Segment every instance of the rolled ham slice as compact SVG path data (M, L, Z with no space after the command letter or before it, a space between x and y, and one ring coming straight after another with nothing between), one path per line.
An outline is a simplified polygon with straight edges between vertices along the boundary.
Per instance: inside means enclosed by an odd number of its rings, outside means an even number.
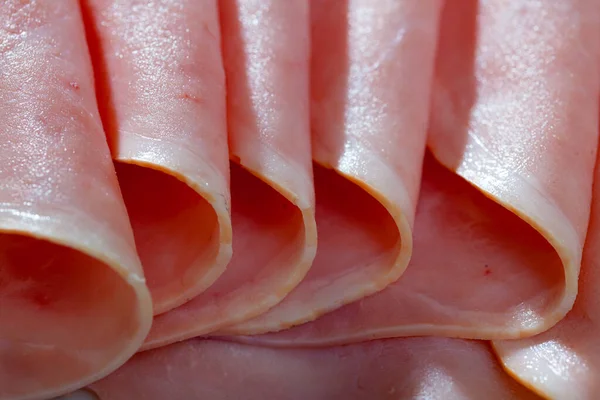
M224 61L226 66L230 154L232 159L231 173L234 255L225 273L205 292L188 303L169 313L157 317L144 349L160 346L175 341L210 333L261 314L280 302L305 276L313 261L316 249L315 203L310 148L308 75L309 71L308 2L304 0L245 0L241 1L226 0L219 2L223 34Z
M513 298L511 306L500 311L502 325L496 326L490 337L521 337L544 331L556 324L572 307L576 296L582 249L590 215L591 191L598 132L598 95L599 27L595 21L599 10L595 3L583 0L571 0L558 3L529 0L517 3L491 0L481 2L478 12L478 34L472 78L455 79L453 68L460 68L459 51L441 55L432 125L431 147L439 160L476 187L487 197L511 211L523 221L524 231L506 243L513 246L524 242L529 224L550 245L531 247L525 263L499 265L500 280L489 295L487 303L492 305L496 297ZM469 89L469 80L475 87L473 103L452 101ZM468 128L459 124L463 116L468 116ZM507 247L493 250L506 252ZM466 303L474 307L473 299ZM482 298L477 307L482 308Z
M74 390L106 375L124 363L138 348L149 330L152 316L151 301L135 246L95 100L92 70L79 6L76 0L52 1L19 1L7 0L0 7L0 172L0 360L0 399L18 400L47 398Z
M316 321L284 332L242 340L280 346L317 346L396 336L427 335L498 339L530 336L548 329L558 322L571 308L577 292L577 278L590 207L592 177L598 129L598 35L594 24L595 6L586 1L570 0L559 5L532 1L515 2L490 1L447 3L442 19L429 142L434 157L426 161L415 229L415 249L411 264L402 278L382 292L347 306Z
M211 285L224 271L232 253L228 154L226 132L224 71L221 58L219 21L216 0L160 0L155 2L103 0L83 0L83 4L97 79L101 112L116 166L120 184L133 228L137 247L153 298L155 314L163 313L190 300Z
M522 383L545 398L552 399L596 400L599 389L598 376L600 372L598 365L600 358L600 342L599 338L600 318L597 289L599 280L597 268L599 249L600 222L598 212L598 200L600 192L596 189L592 220L583 258L583 269L580 277L581 291L573 309L562 321L551 330L527 339L494 342L494 348L507 372Z
M267 398L282 400L319 400L346 399L350 400L419 399L478 400L483 398L503 400L538 399L535 395L506 375L497 364L487 343L439 338L412 338L380 341L323 349L272 349L208 340L192 340L139 354L118 371L107 378L90 386L100 400L157 399L183 400L194 399L234 399L261 400Z
M597 398L600 388L598 377L600 373L600 309L598 287L600 280L598 265L600 258L600 163L596 167L591 219L583 255L582 270L579 278L580 291L572 311L552 329L539 335L526 339L494 342L494 348L508 373L525 385L546 398L555 399L592 400ZM595 23L598 14L586 14L591 30L596 30ZM589 76L589 85L597 84L598 76L593 75Z
M442 4L438 1L383 1L353 0L349 2L323 0L312 2L312 134L317 203L317 220L319 243L316 259L303 282L276 307L259 317L240 325L227 333L252 334L282 329L312 320L325 313L380 290L398 278L405 269L412 252L412 231L426 137L425 130L439 12Z
M558 322L572 307L575 299L583 245L590 214L591 192L598 134L598 85L600 29L595 21L599 10L595 3L584 0L570 0L557 3L552 2L487 0L480 2L477 12L477 42L474 47L472 74L465 73L459 57L469 52L442 45L432 115L430 146L441 163L454 171L490 199L521 218L522 230L505 236L507 240L499 246L480 246L489 248L488 264L496 273L485 295L473 296L472 287L457 271L455 290L470 294L457 306L495 314L498 320L488 324L465 318L461 325L472 328L469 336L497 338L526 336L547 330ZM521 260L497 262L499 254L511 254L511 248L519 248L530 240L529 250ZM471 246L471 264L463 263L463 269L481 268L481 261L475 257ZM498 307L501 298L511 298L508 304ZM506 221L499 217L496 222L501 228ZM470 87L473 97L464 98ZM463 48L473 47L464 39ZM456 12L448 20L462 17ZM456 76L457 68L464 73ZM444 328L434 333L444 334Z

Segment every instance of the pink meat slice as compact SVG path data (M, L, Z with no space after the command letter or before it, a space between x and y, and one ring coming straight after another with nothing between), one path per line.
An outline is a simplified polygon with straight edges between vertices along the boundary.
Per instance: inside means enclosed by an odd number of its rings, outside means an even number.
M569 314L551 330L531 338L511 341L497 341L493 343L496 352L508 373L525 385L546 398L557 399L590 400L596 399L600 390L600 382L597 378L600 374L600 306L598 302L599 294L600 271L597 264L600 259L600 163L596 167L591 220L584 250L580 283L580 292L573 308ZM597 76L589 76L590 84L596 80ZM590 24L597 17L590 13Z
M231 168L232 213L234 244L234 255L225 273L208 290L188 303L169 313L157 317L143 349L161 346L171 342L206 334L259 315L275 305L304 278L316 254L316 232L314 191L310 148L308 76L309 70L308 1L222 0L220 6L227 88L230 154L233 161Z
M220 30L216 0L83 0L83 4L98 86L98 97L120 184L133 228L137 247L152 295L155 314L163 313L188 301L209 287L224 271L232 253L228 156L225 108L225 84L220 45Z
M380 290L398 278L405 269L412 252L412 226L414 218L426 137L426 122L441 1L378 1L359 0L343 1L321 0L311 2L312 38L312 132L315 182L319 244L316 258L307 276L297 288L272 310L227 332L238 334L253 334L282 329L312 320L325 313Z
M497 266L498 280L489 286L489 296L469 299L464 304L474 311L486 310L485 304L494 305L503 298L513 298L511 306L500 311L501 323L486 327L486 337L522 337L547 330L565 316L575 301L583 245L590 214L591 193L598 138L598 82L596 78L600 59L600 28L596 22L599 10L595 3L585 0L555 2L486 0L479 2L471 78L461 69L460 50L442 45L433 106L430 143L433 153L442 164L454 171L490 199L520 218L523 230L514 235L506 235L505 245L491 249L489 260ZM527 240L538 241L538 245L531 245L527 256L519 263L495 262L502 253L510 252L508 245L520 248ZM455 288L467 294L473 283L464 281ZM456 101L470 91L474 94L472 106L468 101ZM449 26L452 18L462 18L458 10L449 10ZM471 268L481 267L480 261L474 258ZM532 236L532 228L539 234L538 240ZM470 318L469 324L476 328L478 323ZM502 226L504 218L498 218L497 223ZM472 336L480 336L474 328Z
M153 399L187 400L192 399L209 399L214 400L237 399L320 400L343 399L351 400L418 399L470 400L487 399L538 399L535 395L508 377L497 364L487 343L439 338L411 338L387 340L322 349L271 349L210 340L192 340L138 354L122 368L105 379L93 384L91 388L100 400Z
M443 14L434 92L429 144L434 156L426 162L415 228L415 250L409 268L402 278L382 292L349 305L314 322L282 332L240 340L279 346L299 345L316 346L396 336L429 335L500 339L530 336L550 328L568 313L575 299L582 246L589 214L594 157L596 152L598 117L598 26L594 24L595 6L586 1L570 0L560 5L530 1L512 3L490 0L477 3L472 1L448 4ZM547 32L562 32L557 37Z
M106 375L121 365L137 350L149 329L152 316L151 302L129 224L95 101L92 70L78 1L30 1L6 0L0 8L0 165L0 361L0 400L48 398L83 386Z

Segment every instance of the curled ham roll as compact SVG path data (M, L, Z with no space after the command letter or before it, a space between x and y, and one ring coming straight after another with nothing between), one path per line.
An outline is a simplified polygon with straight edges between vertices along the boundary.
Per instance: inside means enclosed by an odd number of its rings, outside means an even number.
M309 63L308 0L279 1L249 0L237 1L227 0L219 2L223 35L224 63L226 67L229 140L230 148L234 254L226 272L208 290L185 305L166 314L157 317L144 349L160 346L172 342L217 331L264 313L283 299L305 276L312 263L316 250L315 206L310 144L308 83Z
M220 30L216 0L162 0L151 2L140 0L82 0L88 35L96 71L99 105L115 162L121 188L133 227L136 244L153 298L155 315L163 313L185 303L206 289L224 272L232 252L228 155L226 133L225 98L225 84L220 45Z
M583 255L582 269L579 279L580 291L573 308L567 316L551 329L539 335L526 339L497 341L493 342L494 348L507 372L525 385L546 398L557 399L590 400L595 399L600 389L598 378L600 374L600 304L598 300L598 284L600 280L598 265L600 258L600 164L596 163L591 217Z
M0 268L0 400L44 399L76 389L104 376L124 363L140 346L150 327L152 306L110 155L95 99L92 70L79 7L75 0L51 1L27 1L7 0L0 7Z
M276 307L259 317L238 326L228 333L253 334L282 329L313 320L321 315L380 290L398 278L405 269L412 252L412 230L425 145L427 113L437 30L437 21L441 5L440 1L385 1L373 2L366 0L344 1L322 0L311 3L312 37L312 136L319 239L317 255L311 269L301 284ZM399 76L411 76L410 80L398 79Z
M318 346L397 336L428 335L486 339L509 339L533 335L551 328L571 309L577 293L577 281L590 208L594 163L598 138L598 71L600 31L594 20L599 11L591 2L572 0L557 4L532 1L513 3L496 0L447 3L443 13L433 95L428 145L432 154L425 163L415 227L415 250L407 271L399 280L376 295L362 299L316 321L283 332L242 339L256 343L284 346ZM561 31L559 37L548 33Z
M92 75L78 2L9 1L0 14L0 152L0 215L0 301L0 400L41 399L91 383L87 394L102 400L228 398L324 399L561 399L593 400L599 391L596 267L598 251L600 84L600 6L591 0L446 0L81 0L101 111L95 108ZM136 350L142 351L106 378Z

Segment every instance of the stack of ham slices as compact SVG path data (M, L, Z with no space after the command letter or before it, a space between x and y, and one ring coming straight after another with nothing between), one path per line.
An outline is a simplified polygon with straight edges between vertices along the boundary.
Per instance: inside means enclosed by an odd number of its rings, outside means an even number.
M600 2L588 0L2 0L0 8L0 400L47 400L55 397L110 400L225 400L536 399L595 400L600 394L600 166L596 167L600 119Z

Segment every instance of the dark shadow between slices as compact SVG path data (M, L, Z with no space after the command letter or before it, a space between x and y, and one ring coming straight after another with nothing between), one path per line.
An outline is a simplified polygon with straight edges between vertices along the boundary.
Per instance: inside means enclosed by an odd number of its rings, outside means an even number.
M402 244L399 228L394 219L384 205L362 187L360 182L354 183L334 170L314 163L314 177L316 193L316 217L318 233L318 247L316 257L311 268L303 281L276 307L257 318L244 324L235 334L254 334L280 330L315 319L321 315L384 288L395 273Z
M231 173L233 246L233 256L224 274L205 292L177 309L156 317L151 331L143 348L145 350L188 338L213 332L218 329L252 318L278 303L300 277L295 276L303 270L300 264L305 257L305 227L301 210L271 186L239 165L231 162Z
M168 172L159 170L155 167L115 162L117 174L134 233L136 245L153 299L155 315L163 313L183 304L203 291L215 281L221 271L214 271L213 267L220 248L219 223L216 211L206 199L187 184Z
M423 179L414 232L414 252L408 268L401 278L380 292L343 307L312 322L281 332L251 337L233 338L248 343L282 347L311 347L344 344L382 338L428 335L482 339L511 338L530 335L545 327L544 321L554 310L563 293L565 280L562 263L555 249L539 232L512 212L489 198L462 178L444 167L428 154L425 160Z

